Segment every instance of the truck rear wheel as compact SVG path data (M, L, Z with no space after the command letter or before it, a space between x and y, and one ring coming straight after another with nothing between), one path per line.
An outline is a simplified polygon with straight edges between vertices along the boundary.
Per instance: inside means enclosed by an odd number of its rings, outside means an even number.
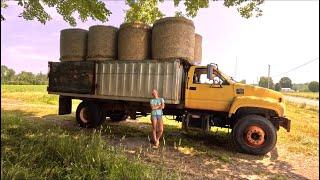
M271 151L275 147L277 139L276 129L270 121L263 117L258 115L248 115L238 120L233 129L232 134L234 142L238 149L245 153L257 155L263 155Z
M96 128L102 121L102 112L101 107L97 104L93 102L86 101L82 101L78 106L76 112L76 119L80 127L89 128Z

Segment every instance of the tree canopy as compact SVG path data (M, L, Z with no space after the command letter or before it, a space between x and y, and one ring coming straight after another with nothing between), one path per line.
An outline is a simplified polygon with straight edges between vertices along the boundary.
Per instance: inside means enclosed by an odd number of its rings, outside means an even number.
M159 9L157 5L158 5L158 0L137 0L139 1L131 0L126 0L126 4L131 8L126 11L125 21L128 22L133 22L137 21L142 22L147 24L151 24L156 20L163 17L164 15Z
M276 91L280 91L281 89L280 84L278 83L275 84L275 89Z
M51 15L45 10L45 7L51 7L56 9L58 14L60 14L63 18L67 22L72 26L76 26L76 20L75 13L78 13L79 17L83 22L88 20L89 18L103 22L108 21L108 18L112 12L108 9L103 1L99 0L62 0L64 1L56 0L18 0L17 3L19 6L23 7L23 11L18 15L26 20L33 20L35 19L44 24L52 19ZM138 21L149 24L151 24L156 20L164 16L164 14L159 9L157 5L165 0L126 0L126 4L130 7L126 12L125 21L129 22ZM224 7L236 7L240 15L245 18L258 17L262 15L262 11L259 7L265 0L255 0L251 1L241 0L224 0ZM209 7L209 0L183 0L186 12L185 16L190 17L195 17L200 9ZM1 8L5 8L8 6L5 0L1 0ZM174 6L178 7L182 0L174 0ZM184 16L180 11L176 11L176 16ZM6 20L1 13L1 21Z
M312 92L319 92L319 82L315 81L313 81L308 84L308 89Z
M64 21L68 22L72 26L76 26L76 19L74 16L74 12L77 12L82 22L86 21L89 17L94 20L98 20L102 22L107 22L108 18L111 13L106 7L105 3L99 0L81 0L83 1L75 0L62 0L64 1L56 0L34 0L30 1L26 0L18 0L17 3L18 5L23 7L23 11L18 15L26 20L33 20L35 19L44 24L52 19L50 15L45 9L44 7L54 7L58 13L63 17ZM6 0L1 0L1 8L7 8ZM6 19L1 13L1 21Z
M1 65L1 82L7 82L11 80L12 80L15 75L15 71L14 70L7 67L3 65Z
M260 76L259 85L261 87L268 88L268 77L266 77L262 76L261 78ZM269 77L269 89L273 89L274 86L273 81L271 77Z
M15 71L12 69L11 69L4 65L1 65L1 84L34 84L32 85L46 84L48 83L48 79L46 74L42 74L41 72L37 74L34 74L30 72L23 71L16 75Z
M288 77L282 77L279 82L281 88L292 88L292 82L290 78Z

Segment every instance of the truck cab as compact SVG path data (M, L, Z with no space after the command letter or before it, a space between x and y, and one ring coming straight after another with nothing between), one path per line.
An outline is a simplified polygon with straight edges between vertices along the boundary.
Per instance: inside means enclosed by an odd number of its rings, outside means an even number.
M290 121L285 116L285 107L282 94L272 90L256 86L239 83L219 70L217 64L210 64L207 66L191 66L188 72L188 78L185 93L185 107L189 112L182 121L186 130L193 126L201 128L205 131L210 131L210 126L216 126L229 128L233 131L232 135L236 145L242 150L247 153L254 154L264 154L269 151L274 147L276 140L276 131L280 126L284 128L289 132L290 130Z
M216 111L224 112L228 112L229 117L233 115L239 108L246 107L252 107L268 109L275 112L279 117L283 117L285 108L282 94L278 92L268 89L251 85L239 83L234 80L230 77L221 72L216 66L209 66L192 66L188 73L188 81L186 89L186 99L185 106L186 108ZM208 74L209 71L212 74Z

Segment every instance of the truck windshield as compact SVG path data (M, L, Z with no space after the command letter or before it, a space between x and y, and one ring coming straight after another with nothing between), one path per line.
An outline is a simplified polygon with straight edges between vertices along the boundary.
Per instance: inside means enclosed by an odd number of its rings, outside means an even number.
M227 80L232 82L233 83L237 83L237 81L231 77L227 75L220 71L220 74L227 79Z
M238 81L237 81L232 77L231 76L229 80L233 82L234 83L238 83Z

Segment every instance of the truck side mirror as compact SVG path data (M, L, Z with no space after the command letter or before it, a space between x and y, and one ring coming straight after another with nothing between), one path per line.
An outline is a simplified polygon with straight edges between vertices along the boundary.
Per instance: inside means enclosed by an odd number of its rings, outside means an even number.
M213 77L212 76L213 72L213 68L211 64L210 64L208 65L207 66L207 79L212 80Z
M212 80L213 80L213 73L214 69L217 69L217 64L211 63L212 64L208 64L207 67L207 79Z

